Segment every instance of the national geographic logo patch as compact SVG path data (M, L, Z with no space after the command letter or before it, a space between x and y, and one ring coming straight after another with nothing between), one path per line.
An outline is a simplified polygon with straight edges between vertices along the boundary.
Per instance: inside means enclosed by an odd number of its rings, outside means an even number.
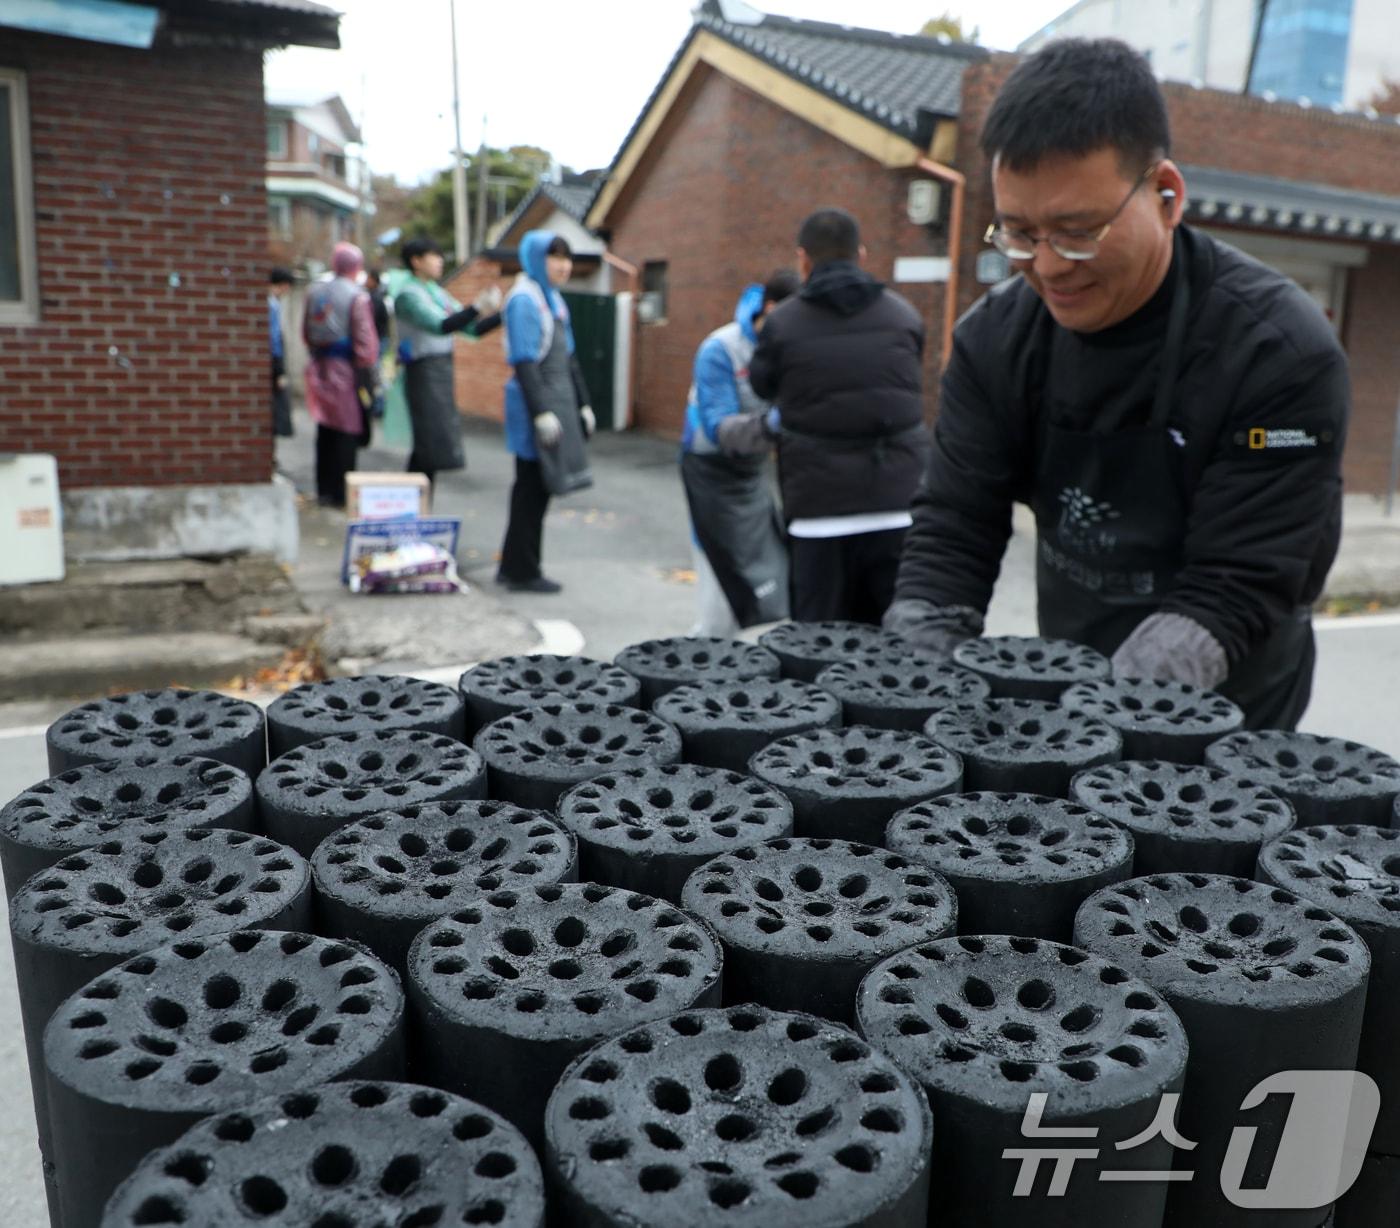
M1331 429L1301 428L1274 428L1257 427L1235 433L1232 440L1236 450L1260 457L1275 459L1310 457L1330 453L1333 449L1335 435Z

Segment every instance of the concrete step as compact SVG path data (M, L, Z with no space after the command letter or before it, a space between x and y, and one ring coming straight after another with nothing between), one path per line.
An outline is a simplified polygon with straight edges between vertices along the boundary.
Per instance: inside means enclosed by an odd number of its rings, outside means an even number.
M285 570L270 557L245 556L215 561L192 559L129 563L83 564L70 566L64 581L0 588L0 637L18 636L38 639L95 632L214 631L238 630L245 619L301 614L305 609Z
M258 642L243 636L210 631L160 634L94 635L0 643L0 702L69 698L79 700L104 696L112 692L158 688L173 685L195 688L225 685L233 678L278 665L285 653L281 645Z

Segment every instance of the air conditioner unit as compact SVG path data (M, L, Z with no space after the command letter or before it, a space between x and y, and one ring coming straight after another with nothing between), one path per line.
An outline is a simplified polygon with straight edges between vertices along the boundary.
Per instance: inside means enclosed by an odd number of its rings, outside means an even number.
M913 225L928 225L937 221L941 215L942 197L941 185L935 180L922 179L909 183L907 199L907 218Z

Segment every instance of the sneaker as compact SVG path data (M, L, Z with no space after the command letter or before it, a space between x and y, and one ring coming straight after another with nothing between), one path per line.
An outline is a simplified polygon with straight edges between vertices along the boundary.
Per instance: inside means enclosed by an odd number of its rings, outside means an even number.
M554 594L561 591L562 585L541 575L528 580L505 580L508 589L513 592L523 592L543 594Z

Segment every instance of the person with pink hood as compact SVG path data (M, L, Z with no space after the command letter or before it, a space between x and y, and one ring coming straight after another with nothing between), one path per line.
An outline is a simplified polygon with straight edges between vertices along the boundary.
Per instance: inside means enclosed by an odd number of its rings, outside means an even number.
M318 500L324 506L344 508L346 500L346 474L355 467L357 449L368 442L367 396L373 385L379 349L370 296L355 280L365 264L361 249L347 241L336 244L332 257L333 279L313 284L307 296L302 333L311 357L305 375L306 406L317 427L316 450L316 480Z

